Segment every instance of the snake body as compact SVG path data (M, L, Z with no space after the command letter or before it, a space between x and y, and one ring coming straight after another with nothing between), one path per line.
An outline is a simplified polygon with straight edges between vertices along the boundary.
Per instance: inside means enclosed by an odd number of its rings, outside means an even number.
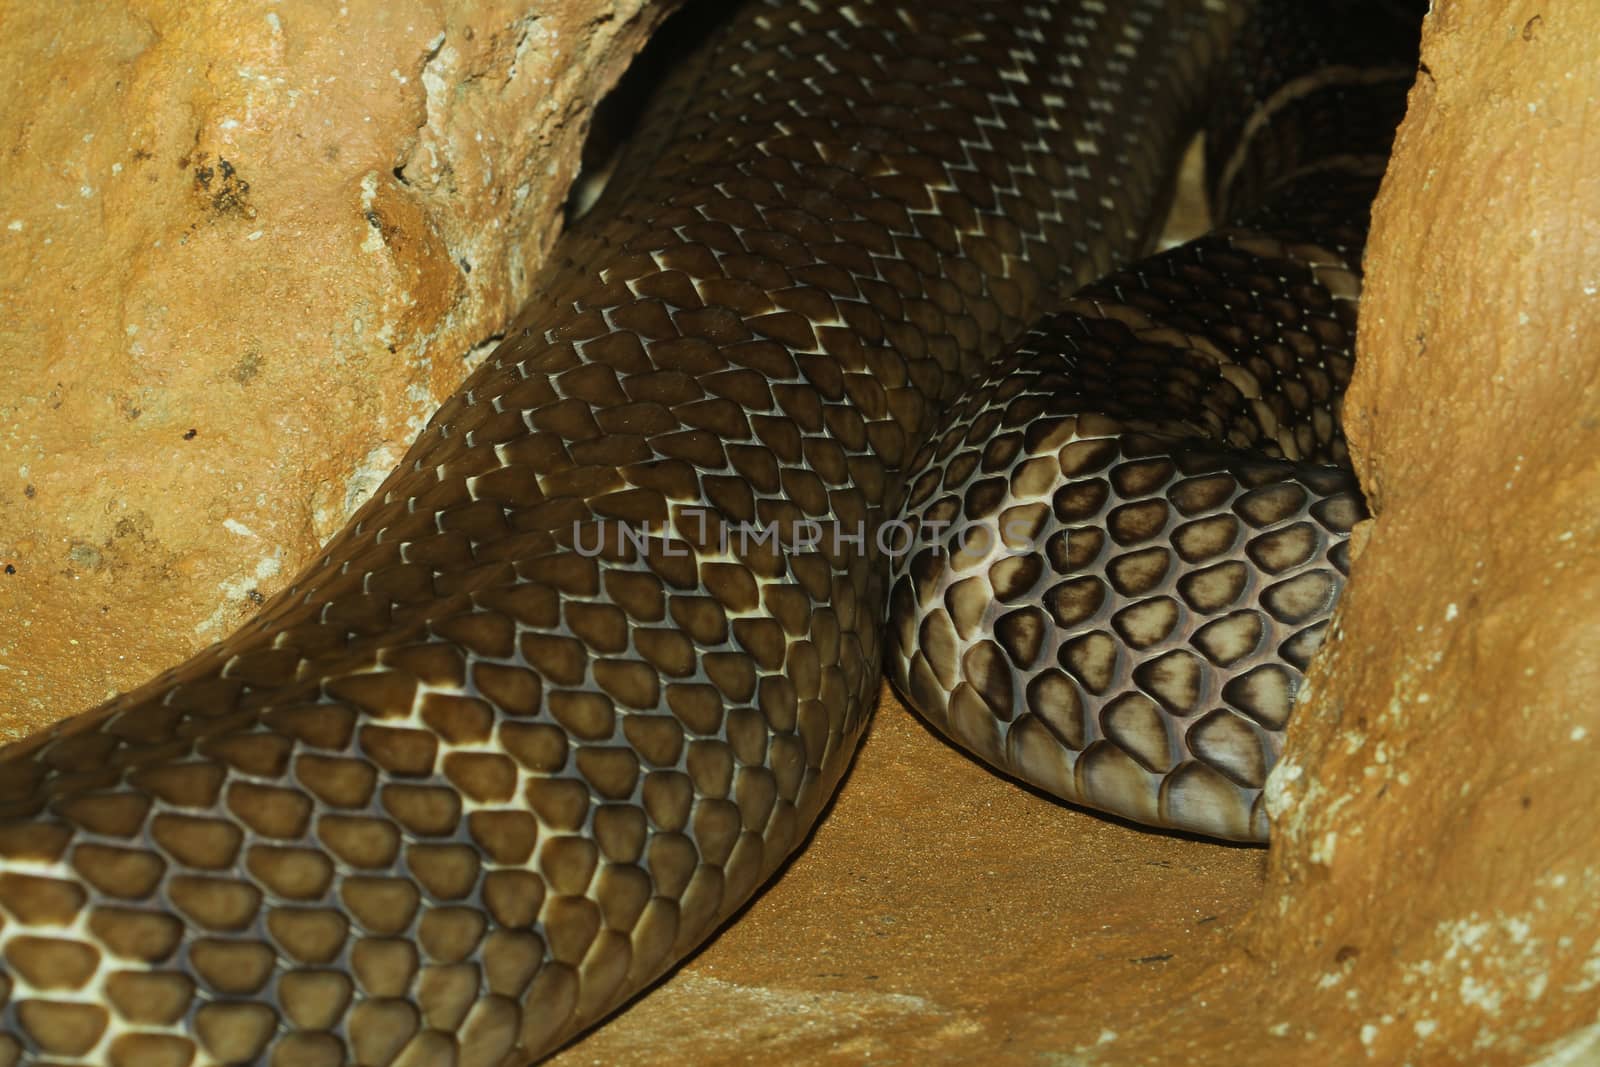
M903 497L913 458L924 452L911 496L936 510L967 474L1032 470L1031 457L1068 455L1065 421L1088 447L1080 471L1117 488L1121 509L1154 495L1180 502L1206 470L1224 470L1234 488L1216 508L1281 484L1347 493L1348 481L1196 445L1161 478L1123 476L1153 442L1218 428L1230 445L1273 439L1285 457L1333 458L1338 439L1286 418L1274 434L1238 416L1238 397L1195 386L1176 415L1089 378L1127 425L1032 399L1063 375L1050 361L1119 328L1147 345L1211 356L1180 300L1167 327L1121 274L1077 301L1060 343L1037 336L993 361L1053 299L1142 251L1176 159L1248 5L1174 0L927 0L869 3L754 0L723 27L658 104L619 188L564 239L508 339L436 414L398 468L310 568L235 635L137 690L5 751L0 789L0 1064L513 1064L541 1055L600 1018L700 943L800 844L849 762L877 687L890 562L876 535ZM1036 721L1092 755L1097 737L1044 710L969 727L965 709L999 691L973 653L910 652L903 620L887 632L909 663L907 688L942 724L1033 780L1087 782L1074 796L1150 814L1116 776L1041 750ZM1263 222L1235 258L1294 274L1289 289L1336 276ZM1017 431L969 464L975 426L1027 410L1055 420L1048 431ZM1242 798L1205 826L1234 836L1260 829ZM929 601L940 580L914 568L899 599ZM1350 524L1343 511L1312 536L1321 560ZM1189 732L1189 750L1204 758L1239 749ZM1269 491L1275 526L1241 545L1296 526ZM1248 309L1209 322L1249 335ZM926 450L957 394L977 389ZM1025 498L1034 481L1014 473L1006 490ZM1348 272L1356 240L1332 245ZM1340 309L1314 320L1349 330ZM1227 780L1249 789L1256 766Z
M1366 222L1414 71L1412 19L1404 8L1272 28L1274 50L1240 45L1245 56L1293 54L1293 60L1231 81L1254 108L1221 106L1210 126L1233 151L1212 155L1222 228L1104 277L1037 324L968 389L909 468L907 550L895 558L888 660L892 678L919 711L953 740L989 763L1058 796L1146 824L1236 840L1267 840L1264 781L1277 760L1294 700L1349 571L1349 536L1366 511L1343 438L1338 407L1351 374Z

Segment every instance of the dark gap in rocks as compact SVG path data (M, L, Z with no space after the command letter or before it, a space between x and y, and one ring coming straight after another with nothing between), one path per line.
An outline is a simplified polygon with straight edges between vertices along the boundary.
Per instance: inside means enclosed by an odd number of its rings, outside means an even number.
M630 137L634 134L652 98L680 64L702 46L745 0L689 0L657 29L612 90L596 106L582 152L580 172L569 193L564 210L567 226L583 216L601 195Z

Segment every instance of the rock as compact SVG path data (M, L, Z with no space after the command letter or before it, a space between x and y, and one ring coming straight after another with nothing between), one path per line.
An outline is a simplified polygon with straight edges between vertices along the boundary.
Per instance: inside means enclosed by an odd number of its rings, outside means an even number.
M1360 367L1346 407L1353 452L1376 515L1330 642L1312 679L1314 695L1290 729L1291 764L1279 776L1274 857L1247 943L1257 958L1277 962L1269 983L1300 1017L1318 1019L1327 1062L1522 1063L1575 1027L1592 1024L1600 1007L1600 840L1591 817L1600 801L1600 506L1600 364L1594 340L1600 331L1600 67L1593 40L1600 2L1572 0L1534 6L1436 2L1425 28L1422 69L1375 214L1360 332Z
M137 684L231 631L298 571L393 466L430 413L495 341L495 332L525 300L577 167L591 108L673 5L663 0L354 0L232 4L222 16L182 3L101 6L91 18L63 5L24 4L8 13L0 63L9 91L0 106L0 511L0 738L19 735Z

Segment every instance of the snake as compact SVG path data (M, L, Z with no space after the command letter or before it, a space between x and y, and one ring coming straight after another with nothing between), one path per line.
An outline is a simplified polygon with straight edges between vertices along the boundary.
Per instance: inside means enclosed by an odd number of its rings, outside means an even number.
M500 1065L536 1060L601 1020L706 940L807 838L866 730L881 665L927 720L1000 769L1077 803L1160 827L1252 841L1268 831L1260 794L1297 689L1349 565L1349 532L1364 513L1336 416L1349 369L1365 216L1415 63L1401 18L1346 0L1324 31L1282 0L751 0L735 9L662 88L601 201L563 236L504 341L436 412L393 473L303 572L236 633L146 684L0 752L0 1064ZM1205 119L1220 230L1144 261L1182 150Z

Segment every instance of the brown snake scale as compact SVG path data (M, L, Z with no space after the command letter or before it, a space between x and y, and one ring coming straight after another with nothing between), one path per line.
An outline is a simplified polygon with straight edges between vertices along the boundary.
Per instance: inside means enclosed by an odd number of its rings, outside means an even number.
M1342 460L1334 409L1347 376L1364 212L1374 181L1321 165L1329 146L1295 131L1339 127L1372 169L1341 80L1295 82L1303 58L1239 60L1210 127L1251 148L1215 166L1252 203L1284 172L1306 179L1220 236L1104 278L1012 348L1005 347L1069 291L1144 251L1176 162L1252 3L1211 0L756 0L743 6L663 92L613 189L565 238L508 339L436 414L399 467L311 567L238 633L145 686L0 754L0 1063L486 1066L535 1059L595 1022L702 942L801 843L852 757L877 688L886 632L891 670L923 713L986 759L1061 795L1141 819L1239 839L1265 836L1260 796L1300 674L1326 621L1360 503ZM891 562L875 536L909 490L914 530L991 528L1003 550L924 546ZM1401 103L1371 121L1384 140ZM893 580L897 621L880 625Z

